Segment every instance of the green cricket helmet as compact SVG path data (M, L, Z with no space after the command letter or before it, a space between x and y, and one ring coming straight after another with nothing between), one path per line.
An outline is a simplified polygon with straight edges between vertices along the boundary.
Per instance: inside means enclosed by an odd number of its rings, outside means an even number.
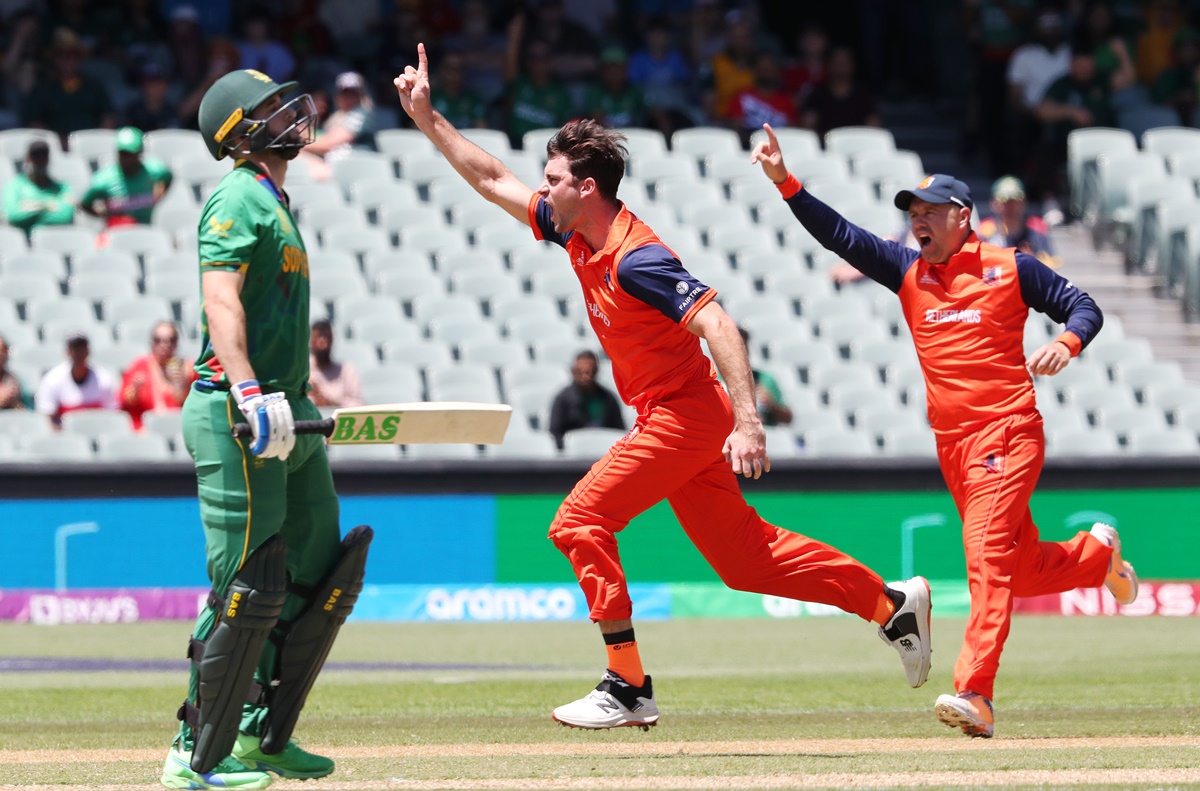
M251 118L256 109L273 97L290 91L296 87L296 81L278 84L259 71L247 69L230 72L217 80L206 92L199 107L198 120L199 129L210 152L218 161L228 154L240 156L275 148L288 160L315 139L317 112L311 96L305 93L286 101L267 118ZM280 116L291 122L286 128L273 134L270 130L272 122Z

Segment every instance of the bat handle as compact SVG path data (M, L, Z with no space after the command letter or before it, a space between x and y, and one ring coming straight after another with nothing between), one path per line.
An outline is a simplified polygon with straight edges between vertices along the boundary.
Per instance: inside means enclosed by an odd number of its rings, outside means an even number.
M314 420L295 420L293 431L296 434L321 434L327 436L331 435L335 424L333 418ZM232 434L235 438L248 438L252 436L252 429L248 423L237 423L233 425Z

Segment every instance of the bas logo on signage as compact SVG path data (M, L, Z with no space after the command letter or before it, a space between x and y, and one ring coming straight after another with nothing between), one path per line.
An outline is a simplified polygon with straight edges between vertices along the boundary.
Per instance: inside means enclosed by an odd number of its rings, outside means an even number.
M373 443L386 444L391 442L396 435L403 413L360 413L349 415L340 415L330 439L336 442L352 441L358 443Z

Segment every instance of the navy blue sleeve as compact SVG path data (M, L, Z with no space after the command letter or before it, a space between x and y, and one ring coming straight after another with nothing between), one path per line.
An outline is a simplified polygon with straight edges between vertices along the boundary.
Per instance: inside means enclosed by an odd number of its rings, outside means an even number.
M1070 282L1032 256L1018 251L1016 255L1017 272L1022 298L1029 307L1045 314L1055 321L1065 324L1065 330L1073 333L1080 339L1082 347L1086 347L1103 326L1103 315L1093 299Z
M786 201L795 216L822 246L837 254L865 275L898 293L905 274L920 254L900 244L884 240L847 221L838 213L802 188Z
M675 323L680 323L697 302L710 292L710 287L700 282L685 270L678 258L663 245L648 245L630 250L618 263L617 274L619 284L624 291L658 310Z
M548 241L564 247L571 234L560 234L554 230L552 218L552 211L543 198L538 197L535 209L530 212L530 220L537 238Z

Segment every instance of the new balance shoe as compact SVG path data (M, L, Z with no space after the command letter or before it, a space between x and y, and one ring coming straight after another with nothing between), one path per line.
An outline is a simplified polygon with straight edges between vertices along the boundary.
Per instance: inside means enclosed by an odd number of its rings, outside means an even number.
M879 628L879 634L882 640L898 652L902 660L908 684L917 689L927 680L931 664L930 620L931 608L931 596L929 584L925 578L918 576L906 581L890 584L888 589L902 594L903 599L887 623Z
M973 737L990 738L994 735L994 715L991 701L973 692L964 692L957 695L944 694L939 696L935 705L935 714L941 722L950 727L958 727L966 734Z
M1138 596L1138 580L1133 567L1121 557L1121 543L1117 530L1112 526L1102 523L1094 523L1090 533L1098 539L1113 548L1108 571L1104 583L1119 604L1126 605L1133 603Z
M657 722L659 713L654 697L650 675L646 677L643 686L635 688L611 670L606 670L601 682L586 697L556 708L552 712L553 719L567 726L588 729L605 729L617 727L634 726L647 730Z
M264 772L249 768L231 756L227 757L209 772L199 773L191 769L191 750L183 750L181 743L177 742L172 746L165 763L160 781L166 788L195 790L208 789L265 789L271 784L272 778Z
M334 761L326 757L310 753L300 748L296 742L289 740L285 748L279 754L267 754L260 751L261 738L240 732L232 752L232 757L247 767L260 772L271 772L284 778L297 779L308 779L324 777L332 773L335 767Z

